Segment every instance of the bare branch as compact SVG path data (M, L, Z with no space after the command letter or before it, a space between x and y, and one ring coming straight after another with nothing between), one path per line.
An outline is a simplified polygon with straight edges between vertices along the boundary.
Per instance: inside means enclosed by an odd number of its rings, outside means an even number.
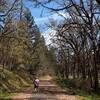
M10 9L5 13L7 14L0 15L0 17L3 17L8 15L9 13L13 8L15 4L18 0L15 0L12 5Z

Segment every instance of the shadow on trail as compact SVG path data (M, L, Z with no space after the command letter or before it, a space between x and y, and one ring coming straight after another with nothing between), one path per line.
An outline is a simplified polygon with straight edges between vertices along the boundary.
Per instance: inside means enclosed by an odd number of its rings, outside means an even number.
M40 80L40 86L38 91L36 92L34 91L34 87L32 87L25 89L21 91L15 91L19 94L21 95L15 96L16 97L11 100L70 100L68 99L59 99L63 96L68 96L69 95L70 97L71 94L74 95L68 91L64 90L57 85L51 80L50 81L48 80ZM74 100L73 98L72 100Z
M42 93L49 94L47 93L52 94L66 94L67 92L59 89L58 87L52 86L41 86L39 90L39 93Z
M52 100L52 98L47 98L49 99L45 98L31 98L27 100ZM55 98L54 100L59 100ZM26 99L27 99L27 98L26 97Z

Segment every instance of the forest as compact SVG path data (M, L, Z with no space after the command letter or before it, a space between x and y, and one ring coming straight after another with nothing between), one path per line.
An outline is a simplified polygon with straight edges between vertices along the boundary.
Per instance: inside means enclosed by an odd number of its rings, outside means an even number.
M63 99L66 100L100 100L100 21L100 0L0 0L0 98L5 97L10 93L14 93L17 91L21 91L28 87L33 87L33 81L37 76L39 77L47 75L54 78L54 80L60 87L65 89L70 87L72 94L76 94L75 90L79 90L84 91L90 95L92 94L97 96L97 98L85 99ZM44 13L44 9L49 12L49 15L56 14L62 19L49 18L49 22L45 23L45 27L49 28L52 32L47 33L50 38L50 42L47 46L47 40L44 36L40 26L38 26L33 15L32 14L32 10L25 6L27 2L31 2L33 9L39 8L37 9L43 8L41 15ZM54 100L64 100L62 99L51 99ZM43 100L41 96L39 100ZM33 100L37 100L39 99L31 99ZM44 99L45 100L49 99Z

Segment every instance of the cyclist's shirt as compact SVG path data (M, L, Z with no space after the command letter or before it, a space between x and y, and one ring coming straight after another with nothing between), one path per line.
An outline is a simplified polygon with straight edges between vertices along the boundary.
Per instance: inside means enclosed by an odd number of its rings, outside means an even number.
M39 79L36 79L35 81L35 85L38 86L39 86Z

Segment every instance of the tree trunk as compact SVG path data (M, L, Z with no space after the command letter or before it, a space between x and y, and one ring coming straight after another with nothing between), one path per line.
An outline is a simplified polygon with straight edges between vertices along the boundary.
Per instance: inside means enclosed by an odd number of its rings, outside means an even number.
M95 91L97 91L99 87L98 74L98 70L96 62L96 50L94 48L94 53L93 57L94 61L94 87Z

